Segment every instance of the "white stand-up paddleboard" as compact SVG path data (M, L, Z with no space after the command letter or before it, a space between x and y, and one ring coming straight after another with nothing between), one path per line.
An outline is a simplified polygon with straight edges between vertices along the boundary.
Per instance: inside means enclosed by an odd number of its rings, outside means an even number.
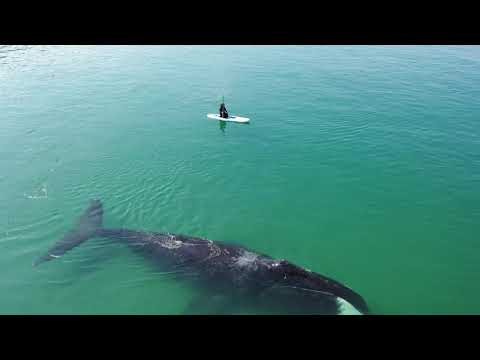
M230 122L246 123L250 121L250 119L248 118L236 116L230 116L227 118L223 118L218 114L207 114L207 117L211 119Z

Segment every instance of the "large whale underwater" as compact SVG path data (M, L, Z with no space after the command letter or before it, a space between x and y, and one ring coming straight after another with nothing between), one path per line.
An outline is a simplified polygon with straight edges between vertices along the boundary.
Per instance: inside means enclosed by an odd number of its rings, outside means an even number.
M35 266L59 257L91 238L106 238L128 244L132 249L151 259L163 269L188 274L187 279L202 290L206 290L207 295L202 302L211 302L215 296L223 297L235 302L252 304L259 309L265 309L267 313L312 314L365 314L369 311L365 300L356 292L339 282L296 265L286 260L278 260L263 254L257 253L242 246L195 237L175 234L124 229L108 229L103 227L103 207L100 200L91 200L89 206L81 216L73 229L57 242L43 255L34 261Z

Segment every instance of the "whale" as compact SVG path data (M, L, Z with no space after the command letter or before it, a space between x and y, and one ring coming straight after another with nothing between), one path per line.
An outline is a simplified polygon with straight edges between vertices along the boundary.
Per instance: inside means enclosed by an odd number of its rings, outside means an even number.
M212 303L215 298L227 299L225 303L252 304L260 313L275 314L295 314L340 315L347 314L364 315L369 313L369 308L364 298L345 284L295 264L285 259L277 259L238 244L179 234L119 228L104 228L103 223L103 206L100 199L92 199L73 227L61 239L57 241L44 253L33 261L33 266L38 266L44 263L61 257L84 242L94 238L104 238L125 244L135 252L147 258L162 269L179 275L179 279L187 281L203 294L191 304Z

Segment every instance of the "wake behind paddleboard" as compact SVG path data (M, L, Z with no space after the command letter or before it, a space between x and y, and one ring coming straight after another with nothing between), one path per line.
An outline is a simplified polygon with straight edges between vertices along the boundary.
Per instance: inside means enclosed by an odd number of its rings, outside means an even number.
M207 117L211 119L230 122L246 123L250 121L250 119L248 118L236 116L230 116L227 118L223 118L218 114L207 114Z

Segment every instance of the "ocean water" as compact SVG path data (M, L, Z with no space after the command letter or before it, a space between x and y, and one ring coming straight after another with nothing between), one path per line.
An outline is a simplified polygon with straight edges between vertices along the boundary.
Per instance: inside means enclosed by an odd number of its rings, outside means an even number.
M32 268L32 261L70 229L91 198L103 199L106 226L180 233L237 243L266 254L290 261L343 282L362 295L376 314L480 314L480 46L437 46L0 46L0 294L0 314L182 314L197 295L193 289L170 274L158 272L151 264L122 245L94 238L56 260ZM252 118L251 124L223 124L206 118L207 113L216 112L223 94L229 113ZM239 313L256 313L253 308Z

